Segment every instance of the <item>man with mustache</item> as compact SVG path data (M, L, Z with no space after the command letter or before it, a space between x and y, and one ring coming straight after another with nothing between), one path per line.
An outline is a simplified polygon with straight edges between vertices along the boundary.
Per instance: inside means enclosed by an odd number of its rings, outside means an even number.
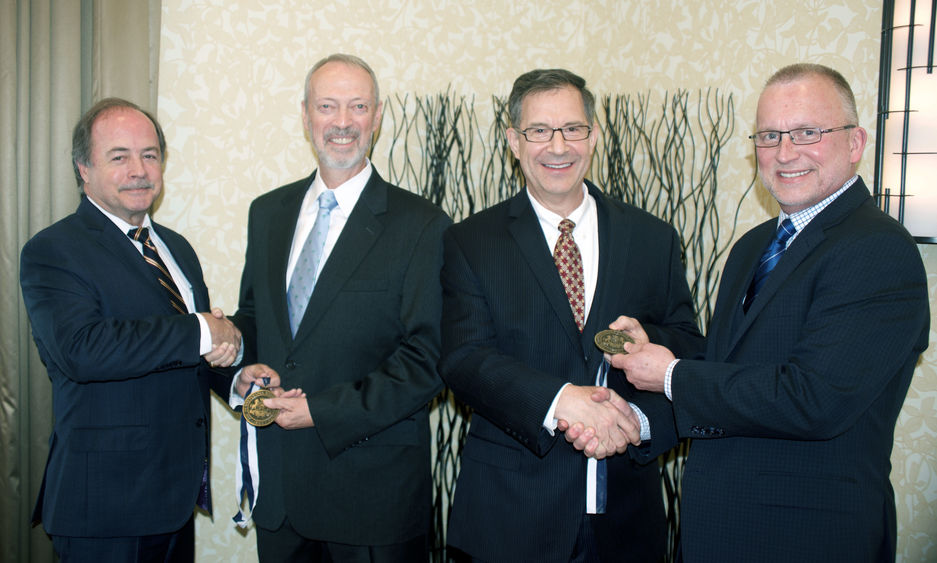
M264 402L280 411L274 424L256 430L260 488L252 516L256 526L260 561L426 561L431 508L431 490L428 403L443 387L436 372L441 306L442 233L451 220L430 202L382 180L366 155L383 116L375 72L359 57L336 53L317 62L307 74L302 112L303 123L318 160L319 168L311 176L259 196L251 205L239 310L233 319L245 334L245 362L263 362L279 373L289 393Z
M61 561L192 561L194 557L193 508L211 509L208 479L210 388L226 398L232 378L212 370L213 365L227 366L235 360L241 343L239 331L216 309L209 312L209 296L195 252L182 236L152 221L148 212L161 191L166 142L156 118L128 101L112 98L100 101L85 113L74 129L72 155L75 174L82 196L77 212L36 234L21 250L21 286L36 345L52 383L55 420L44 479L33 517L42 522ZM249 387L251 374L245 371L235 387L241 394Z

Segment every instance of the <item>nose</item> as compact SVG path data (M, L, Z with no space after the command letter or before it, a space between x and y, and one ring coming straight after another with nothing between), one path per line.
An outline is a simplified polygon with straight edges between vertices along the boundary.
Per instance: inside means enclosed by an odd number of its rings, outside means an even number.
M344 127L348 125L351 121L351 113L348 107L339 107L337 114L337 119L339 127Z
M789 134L782 134L780 142L777 148L777 154L776 156L777 160L784 162L796 159L798 155L797 149L797 145L794 144Z
M147 173L146 167L142 156L137 155L129 156L129 161L128 174L132 177L145 177Z
M553 135L549 143L549 147L550 151L557 154L561 154L566 152L567 148L567 143L563 135L561 130L554 130Z

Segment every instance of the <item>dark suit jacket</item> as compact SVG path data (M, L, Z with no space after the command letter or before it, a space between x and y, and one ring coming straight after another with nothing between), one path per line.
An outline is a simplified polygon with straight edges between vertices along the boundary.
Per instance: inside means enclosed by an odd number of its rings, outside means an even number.
M21 258L21 285L38 351L51 379L55 420L43 486L34 515L51 535L95 537L150 535L178 530L192 516L208 450L210 387L226 398L231 379L212 372L199 355L199 322L193 315L176 314L143 257L126 235L83 196L77 212L38 233L23 248ZM209 297L196 254L183 237L154 223L154 228L193 287L197 310L209 311Z
M761 252L775 232L776 220L770 220L743 236L729 255L708 336L707 362L682 360L675 369L672 388L678 432L694 439L683 478L682 538L686 563L718 561L877 561L894 560L896 525L894 495L889 479L894 427L918 357L927 345L929 317L926 279L918 249L903 227L877 209L860 179L810 222L790 246L744 316L740 305Z
M251 204L246 258L241 287L240 308L234 320L245 334L247 353L245 360L266 363L281 375L283 388L303 388L316 427L286 431L275 425L259 429L260 491L253 518L259 527L276 530L287 516L292 526L305 537L356 545L397 543L428 532L431 507L431 490L428 403L443 387L435 368L439 352L441 237L450 220L443 212L422 198L385 182L374 170L322 270L295 339L291 337L288 319L285 278L292 238L304 194L312 182L312 176L260 196Z
M597 288L583 333L578 331L559 275L526 190L448 229L444 242L445 259L442 277L444 296L441 374L458 398L475 409L463 454L449 526L448 543L484 561L569 561L585 510L586 459L558 433L551 437L541 423L562 384L591 385L604 358L593 342L594 334L622 314L635 316L645 325L651 340L691 353L703 349L680 257L680 242L672 227L642 211L604 196L594 185L586 183L597 205L600 256ZM663 557L665 528L658 464L640 465L625 455L609 458L608 513L600 519L600 543L620 560L651 561ZM610 386L641 407L651 420L653 440L635 452L635 458L647 463L676 443L669 402L660 395L637 392L616 369L609 373Z

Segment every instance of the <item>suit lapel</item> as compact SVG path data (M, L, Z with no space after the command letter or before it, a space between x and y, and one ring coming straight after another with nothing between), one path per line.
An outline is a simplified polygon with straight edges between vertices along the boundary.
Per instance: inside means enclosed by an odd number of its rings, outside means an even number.
M386 213L388 184L373 170L371 175L344 227L317 280L302 321L297 331L295 340L300 340L309 334L340 291L379 238L385 227L379 217Z
M621 262L631 246L631 230L627 228L616 228L620 226L627 227L625 221L612 221L611 214L615 212L606 202L604 194L590 182L586 181L586 185L596 204L598 236L598 246L599 260L596 284L591 306L583 332L583 346L590 347L592 335L605 327L595 326L603 316L606 307L607 293L602 289L616 287L616 283L620 284L620 279L612 279L615 264L611 263L611 256L616 257L616 264Z
M547 301L557 316L564 331L575 346L581 347L581 334L575 322L566 293L552 257L552 250L547 246L540 223L529 200L525 189L513 197L510 204L509 214L513 219L508 226L508 230L517 243L520 251L531 270Z
M197 312L209 310L210 306L208 293L199 264L191 260L187 249L180 248L174 244L176 238L166 234L167 229L152 221L152 227L169 250L173 260L179 268L191 287L193 295L195 310Z
M103 251L114 256L115 260L123 266L129 275L136 278L135 286L141 290L162 297L165 291L160 285L147 264L126 233L121 232L119 228L83 195L77 212L83 219L86 226ZM169 311L175 312L167 300L162 300Z
M726 355L733 349L757 317L789 279L797 268L826 238L825 231L840 222L869 198L869 193L861 177L849 188L815 217L793 241L775 268L771 272L747 314L739 313L741 300L754 274L755 264L774 233L776 221L767 221L766 235L757 237L763 244L756 250L749 250L750 257L747 261L749 275L743 278L744 284L734 286L729 295L733 297L731 302L735 307L732 318L736 315L740 315L735 330L731 331L732 336Z

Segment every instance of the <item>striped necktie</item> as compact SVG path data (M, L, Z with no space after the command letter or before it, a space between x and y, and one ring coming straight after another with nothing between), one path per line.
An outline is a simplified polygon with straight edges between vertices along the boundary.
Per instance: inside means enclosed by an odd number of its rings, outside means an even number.
M127 234L132 239L142 243L143 249L143 255L146 262L150 267L153 274L167 293L170 305L178 312L186 315L188 311L184 301L165 264L160 257L155 246L150 238L149 229L144 227L138 228L129 230Z
M759 264L756 271L743 303L743 310L747 313L754 299L765 283L769 274L775 267L786 250L788 241L797 232L790 218L786 218L782 222L776 232L774 237L764 251L759 260Z

